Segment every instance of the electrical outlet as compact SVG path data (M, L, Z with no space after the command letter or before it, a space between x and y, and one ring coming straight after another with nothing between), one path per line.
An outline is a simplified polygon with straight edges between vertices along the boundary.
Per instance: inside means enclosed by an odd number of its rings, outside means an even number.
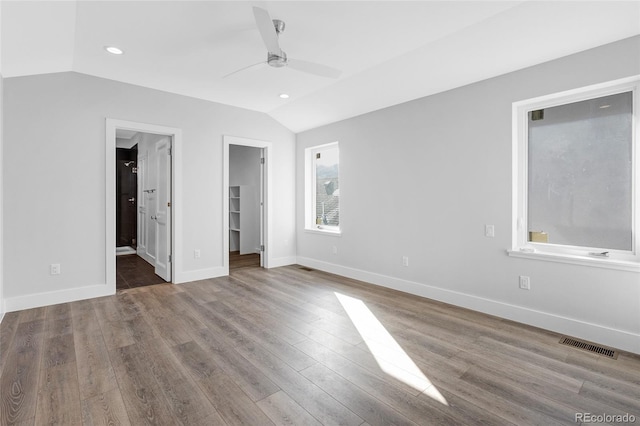
M60 264L51 264L50 267L50 274L53 275L59 275L61 272L61 268Z
M332 246L332 253L333 255L337 255L338 253L338 251L337 246L333 245L335 246Z
M199 259L201 256L201 250L199 249L195 249L194 252L194 257L195 259Z
M409 265L409 260L408 256L403 256L402 259L402 264L404 267L408 267Z
M495 229L494 225L485 225L485 235L486 237L493 238L495 235Z
M519 276L519 288L525 290L530 290L530 277L528 276Z

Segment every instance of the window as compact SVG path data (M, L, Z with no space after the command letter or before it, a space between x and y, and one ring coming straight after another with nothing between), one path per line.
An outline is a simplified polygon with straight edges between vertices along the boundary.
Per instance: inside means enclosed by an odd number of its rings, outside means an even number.
M312 230L331 233L340 233L340 194L339 171L339 151L338 142L305 149L306 161L306 212L306 228Z
M635 78L515 103L513 107L514 131L514 212L513 249L510 254L633 270L640 270L640 246L636 232L639 221L638 138L638 121L637 112L639 79Z

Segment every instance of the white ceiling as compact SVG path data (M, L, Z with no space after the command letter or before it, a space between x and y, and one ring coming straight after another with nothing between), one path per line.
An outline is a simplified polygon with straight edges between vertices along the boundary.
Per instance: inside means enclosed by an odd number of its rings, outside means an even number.
M301 131L474 82L635 35L640 34L640 1L405 1L251 1L101 1L1 1L2 76L9 77L66 71L74 71L259 111L267 113L294 132ZM317 62L343 70L341 77L335 80L304 74L288 68L255 67L223 79L225 74L266 59L266 51L254 22L252 6L260 6L268 10L272 18L284 20L287 26L280 38L281 46L291 58ZM103 50L104 45L115 45L125 50L125 55L113 56ZM291 96L285 101L277 96L284 92Z

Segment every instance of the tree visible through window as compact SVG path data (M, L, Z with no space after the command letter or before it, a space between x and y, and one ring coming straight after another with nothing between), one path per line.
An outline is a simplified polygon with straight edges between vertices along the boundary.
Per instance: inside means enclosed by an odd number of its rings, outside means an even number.
M306 167L306 200L307 204L306 217L306 229L324 230L331 232L340 232L340 190L339 167L339 151L338 142L307 148L305 154L307 158Z
M340 214L339 197L340 193L339 182L339 157L338 146L322 151L316 153L315 167L316 193L316 224L320 225L339 226L339 218Z

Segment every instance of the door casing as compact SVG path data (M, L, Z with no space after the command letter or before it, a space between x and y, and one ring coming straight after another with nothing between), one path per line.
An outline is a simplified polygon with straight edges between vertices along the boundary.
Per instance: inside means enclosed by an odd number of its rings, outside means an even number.
M236 145L261 148L263 152L265 161L263 166L261 175L263 192L262 200L263 204L261 211L261 224L262 244L265 246L261 256L261 266L268 269L271 262L271 250L270 237L272 233L271 215L272 173L271 160L272 162L272 142L226 135L223 137L223 196L222 200L223 212L223 257L224 271L225 275L229 275L229 173L230 169L229 158L229 145Z
M116 129L123 129L146 133L151 133L170 136L172 142L171 169L171 241L172 268L171 283L181 282L182 260L180 255L182 246L181 211L181 193L175 189L182 187L182 166L181 162L182 144L182 130L178 128L107 118L105 123L106 177L106 197L105 262L106 284L113 294L116 289L116 258L115 254L116 238L116 218L115 203L116 189L115 185L116 163L115 159L116 135Z

